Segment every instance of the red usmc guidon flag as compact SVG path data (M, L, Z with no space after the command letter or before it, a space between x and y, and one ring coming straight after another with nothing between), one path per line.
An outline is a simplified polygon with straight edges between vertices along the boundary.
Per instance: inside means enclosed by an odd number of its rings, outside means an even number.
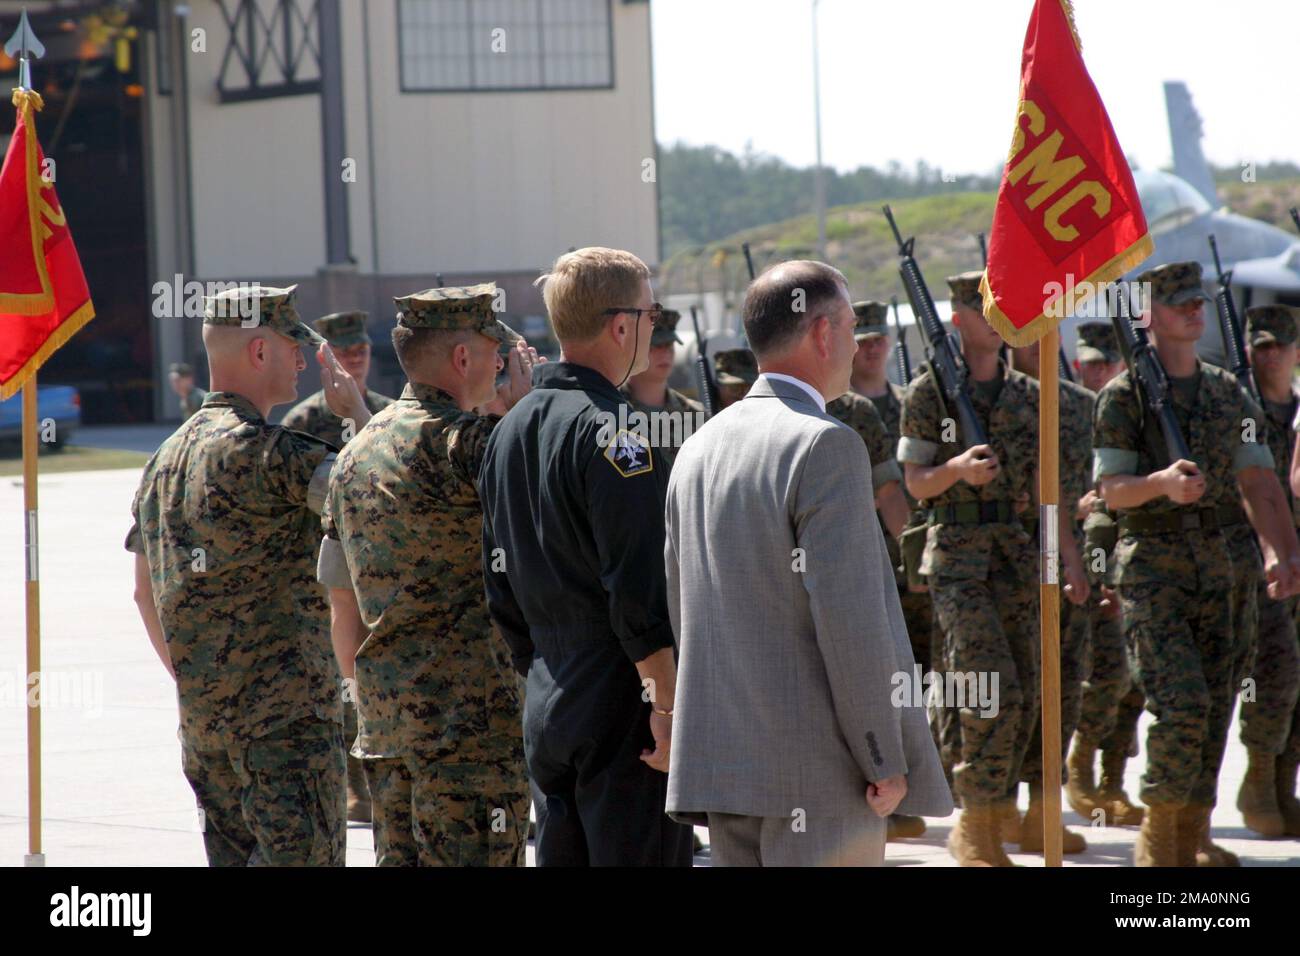
M1006 341L1015 347L1033 343L1093 294L1097 285L1116 279L1152 255L1153 245L1128 164L1101 100L1084 65L1069 0L1036 0L1023 47L1019 104L1012 144L995 206L986 271L981 284L985 317Z
M12 102L18 108L17 123L0 172L0 401L14 395L51 355L95 315L76 249L53 184L43 179L44 157L34 131L33 112L43 106L38 93L15 89Z

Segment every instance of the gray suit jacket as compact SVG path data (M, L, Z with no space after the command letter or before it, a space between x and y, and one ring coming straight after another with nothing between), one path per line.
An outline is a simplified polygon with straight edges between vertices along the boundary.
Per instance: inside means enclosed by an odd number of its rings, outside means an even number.
M850 817L864 812L866 783L906 773L909 790L897 812L944 817L954 809L921 701L899 708L890 699L903 674L911 686L914 663L885 543L875 514L869 458L860 436L820 410L798 386L761 377L746 397L711 420L681 446L671 475L666 506L666 563L670 615L680 652L666 809L679 820L696 820L707 811L784 818L797 811Z

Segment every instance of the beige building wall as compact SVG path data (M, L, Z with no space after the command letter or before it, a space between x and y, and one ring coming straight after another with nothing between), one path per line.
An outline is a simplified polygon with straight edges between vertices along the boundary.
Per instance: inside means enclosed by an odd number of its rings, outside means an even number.
M605 244L627 248L654 264L658 259L658 203L655 182L643 182L643 162L655 158L651 92L649 4L612 3L615 84L611 90L439 93L401 92L397 0L372 0L367 4L371 45L369 107L373 127L374 201L369 192L365 69L361 4L344 2L347 143L365 171L349 188L353 250L360 263L381 274L484 273L539 270L573 245ZM371 231L379 233L377 255L371 250Z
M194 255L187 263L186 205L180 63L174 63L172 96L159 95L154 61L145 85L153 280L233 280L300 285L299 304L308 318L347 306L370 310L373 335L382 340L392 317L392 296L432 286L438 273L449 282L498 281L505 289L508 320L545 314L532 279L570 247L597 244L629 249L653 266L658 263L658 190L648 163L655 158L649 4L611 0L614 82L612 89L429 93L401 91L397 0L340 0L345 154L355 164L355 181L346 183L349 247L356 267L327 269L321 96L316 94L222 104L217 86L228 33L217 0L190 0L187 29L206 31L207 52L186 52ZM153 318L159 417L172 414L165 372L171 361L202 361L197 325ZM149 35L149 57L156 62L157 36ZM276 0L257 0L269 14Z
M188 53L196 273L201 277L264 281L313 274L325 261L320 111L320 97L314 94L240 103L221 104L217 86L228 31L216 0L190 2L190 27L207 31L207 53ZM272 0L258 0L270 13Z

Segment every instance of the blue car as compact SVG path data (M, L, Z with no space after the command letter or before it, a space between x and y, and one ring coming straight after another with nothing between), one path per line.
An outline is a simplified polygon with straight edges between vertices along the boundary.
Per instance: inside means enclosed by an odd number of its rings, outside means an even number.
M78 390L73 386L37 386L37 408L38 430L47 419L52 419L55 427L53 440L47 443L51 450L61 450L81 423L81 402ZM22 429L22 391L0 404L0 442L20 441Z

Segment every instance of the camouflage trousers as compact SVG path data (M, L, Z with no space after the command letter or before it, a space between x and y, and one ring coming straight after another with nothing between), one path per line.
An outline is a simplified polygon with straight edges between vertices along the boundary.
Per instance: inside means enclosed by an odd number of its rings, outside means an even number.
M1038 710L1039 652L1037 584L1034 570L995 559L986 579L930 577L930 586L935 612L945 637L947 672L984 678L990 691L996 679L995 706L983 713L978 703L966 700L957 715L961 742L945 740L945 746L959 746L959 755L952 772L954 792L966 807L1000 802L1018 780Z
M1294 617L1297 600L1274 601L1265 594L1261 596L1256 659L1253 671L1254 687L1242 697L1240 739L1248 748L1276 756L1281 755L1293 760L1300 759L1300 709L1297 698L1300 694L1300 649Z
M1149 582L1119 586L1126 640L1135 659L1140 689L1145 695L1147 709L1156 717L1147 734L1147 756L1140 794L1143 803L1214 805L1217 779L1223 757L1234 698L1233 670L1239 655L1233 632L1233 605L1230 587L1191 589L1163 582Z
M1081 703L1077 734L1084 743L1107 752L1119 752L1131 757L1137 757L1137 724L1144 706L1144 698L1137 684L1133 660L1126 650L1122 620L1118 617L1105 617L1100 606L1100 594L1095 589L1088 606L1090 635L1085 671L1088 675L1082 686Z
M1252 537L1245 548L1238 546L1232 549L1233 581L1231 608L1234 639L1233 672L1234 694L1241 692L1243 679L1253 672L1258 646L1259 618L1261 598L1266 596L1262 563Z
M345 764L341 728L313 718L296 722L267 736L222 750L198 750L182 742L183 771L195 794L202 819L205 849L210 866L345 866L346 836Z
M1087 605L1077 606L1067 600L1062 591L1060 622L1060 716L1062 759L1061 774L1063 784L1068 777L1064 764L1071 738L1080 720L1083 682L1090 638L1090 619ZM1035 709L1033 728L1019 779L1027 783L1036 784L1042 782L1043 772L1041 700ZM1009 792L1013 796L1017 787L1014 783Z
M529 822L530 793L522 764L455 764L417 756L386 758L365 758L362 762L372 801L376 866L524 866Z
M900 602L915 662L927 665L934 660L932 646L934 635L934 620L932 600L928 592L915 593L904 588L899 592Z

